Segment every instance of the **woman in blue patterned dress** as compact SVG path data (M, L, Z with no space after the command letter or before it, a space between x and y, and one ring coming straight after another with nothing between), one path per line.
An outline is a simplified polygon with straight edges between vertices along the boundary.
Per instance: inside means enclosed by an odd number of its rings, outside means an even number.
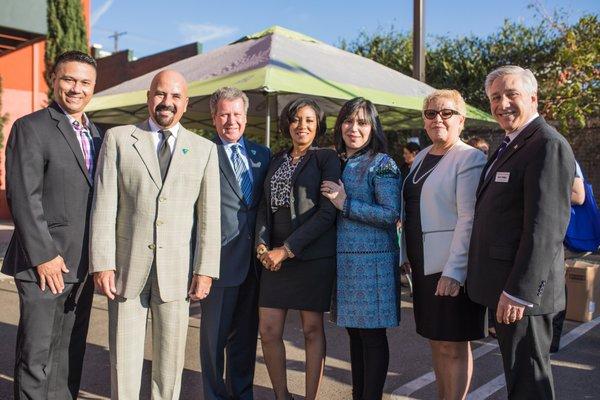
M342 180L337 182L324 181L321 187L322 192L339 210L337 224L337 287L334 293L334 311L332 316L337 325L346 327L350 338L350 349L354 400L370 400L381 399L389 361L389 350L385 328L398 326L400 318L399 302L396 283L399 255L399 249L396 234L396 222L400 216L400 172L392 158L386 154L387 143L375 108L371 102L362 98L356 98L347 102L340 111L334 129L334 141L343 163Z

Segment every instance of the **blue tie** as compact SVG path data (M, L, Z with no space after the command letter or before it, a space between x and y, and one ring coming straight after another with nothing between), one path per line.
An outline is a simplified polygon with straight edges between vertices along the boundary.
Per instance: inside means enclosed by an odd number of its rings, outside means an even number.
M234 172L241 189L243 196L244 201L249 205L251 204L252 200L252 184L249 172L241 158L239 147L239 144L235 144L231 146L231 159L233 166Z
M507 148L509 143L510 143L510 138L507 136L506 135L503 141L499 147L497 152L496 155L494 162L500 158L502 154L506 149Z

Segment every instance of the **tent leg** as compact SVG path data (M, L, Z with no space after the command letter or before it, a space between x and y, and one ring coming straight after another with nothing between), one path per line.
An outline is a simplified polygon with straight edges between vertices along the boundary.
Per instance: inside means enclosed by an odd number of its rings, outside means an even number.
M265 145L270 148L270 124L271 120L270 111L270 100L271 100L270 96L266 93L266 111L265 132Z

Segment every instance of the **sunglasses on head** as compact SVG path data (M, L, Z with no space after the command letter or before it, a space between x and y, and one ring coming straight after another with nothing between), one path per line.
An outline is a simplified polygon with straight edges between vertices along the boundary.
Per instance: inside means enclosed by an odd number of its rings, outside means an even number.
M438 114L439 114L441 118L445 120L450 118L454 115L461 115L458 111L450 109L435 110L433 109L427 109L423 111L423 115L424 115L426 119L432 120L435 119Z

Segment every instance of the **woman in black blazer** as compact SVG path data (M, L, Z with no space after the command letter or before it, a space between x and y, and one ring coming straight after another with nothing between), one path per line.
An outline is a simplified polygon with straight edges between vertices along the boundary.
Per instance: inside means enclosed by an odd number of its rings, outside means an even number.
M315 399L322 376L325 358L325 338L323 324L323 313L329 309L335 272L336 232L335 228L336 208L320 192L321 182L327 180L337 182L340 178L340 163L335 150L313 147L313 141L326 130L324 116L316 102L305 97L290 102L283 110L279 120L281 133L291 138L292 147L274 156L265 180L263 197L257 217L256 240L256 251L264 269L261 275L259 302L259 327L264 357L276 398L282 400L292 398L287 388L285 349L283 341L284 325L288 308L300 311L305 342L306 362L306 399Z

